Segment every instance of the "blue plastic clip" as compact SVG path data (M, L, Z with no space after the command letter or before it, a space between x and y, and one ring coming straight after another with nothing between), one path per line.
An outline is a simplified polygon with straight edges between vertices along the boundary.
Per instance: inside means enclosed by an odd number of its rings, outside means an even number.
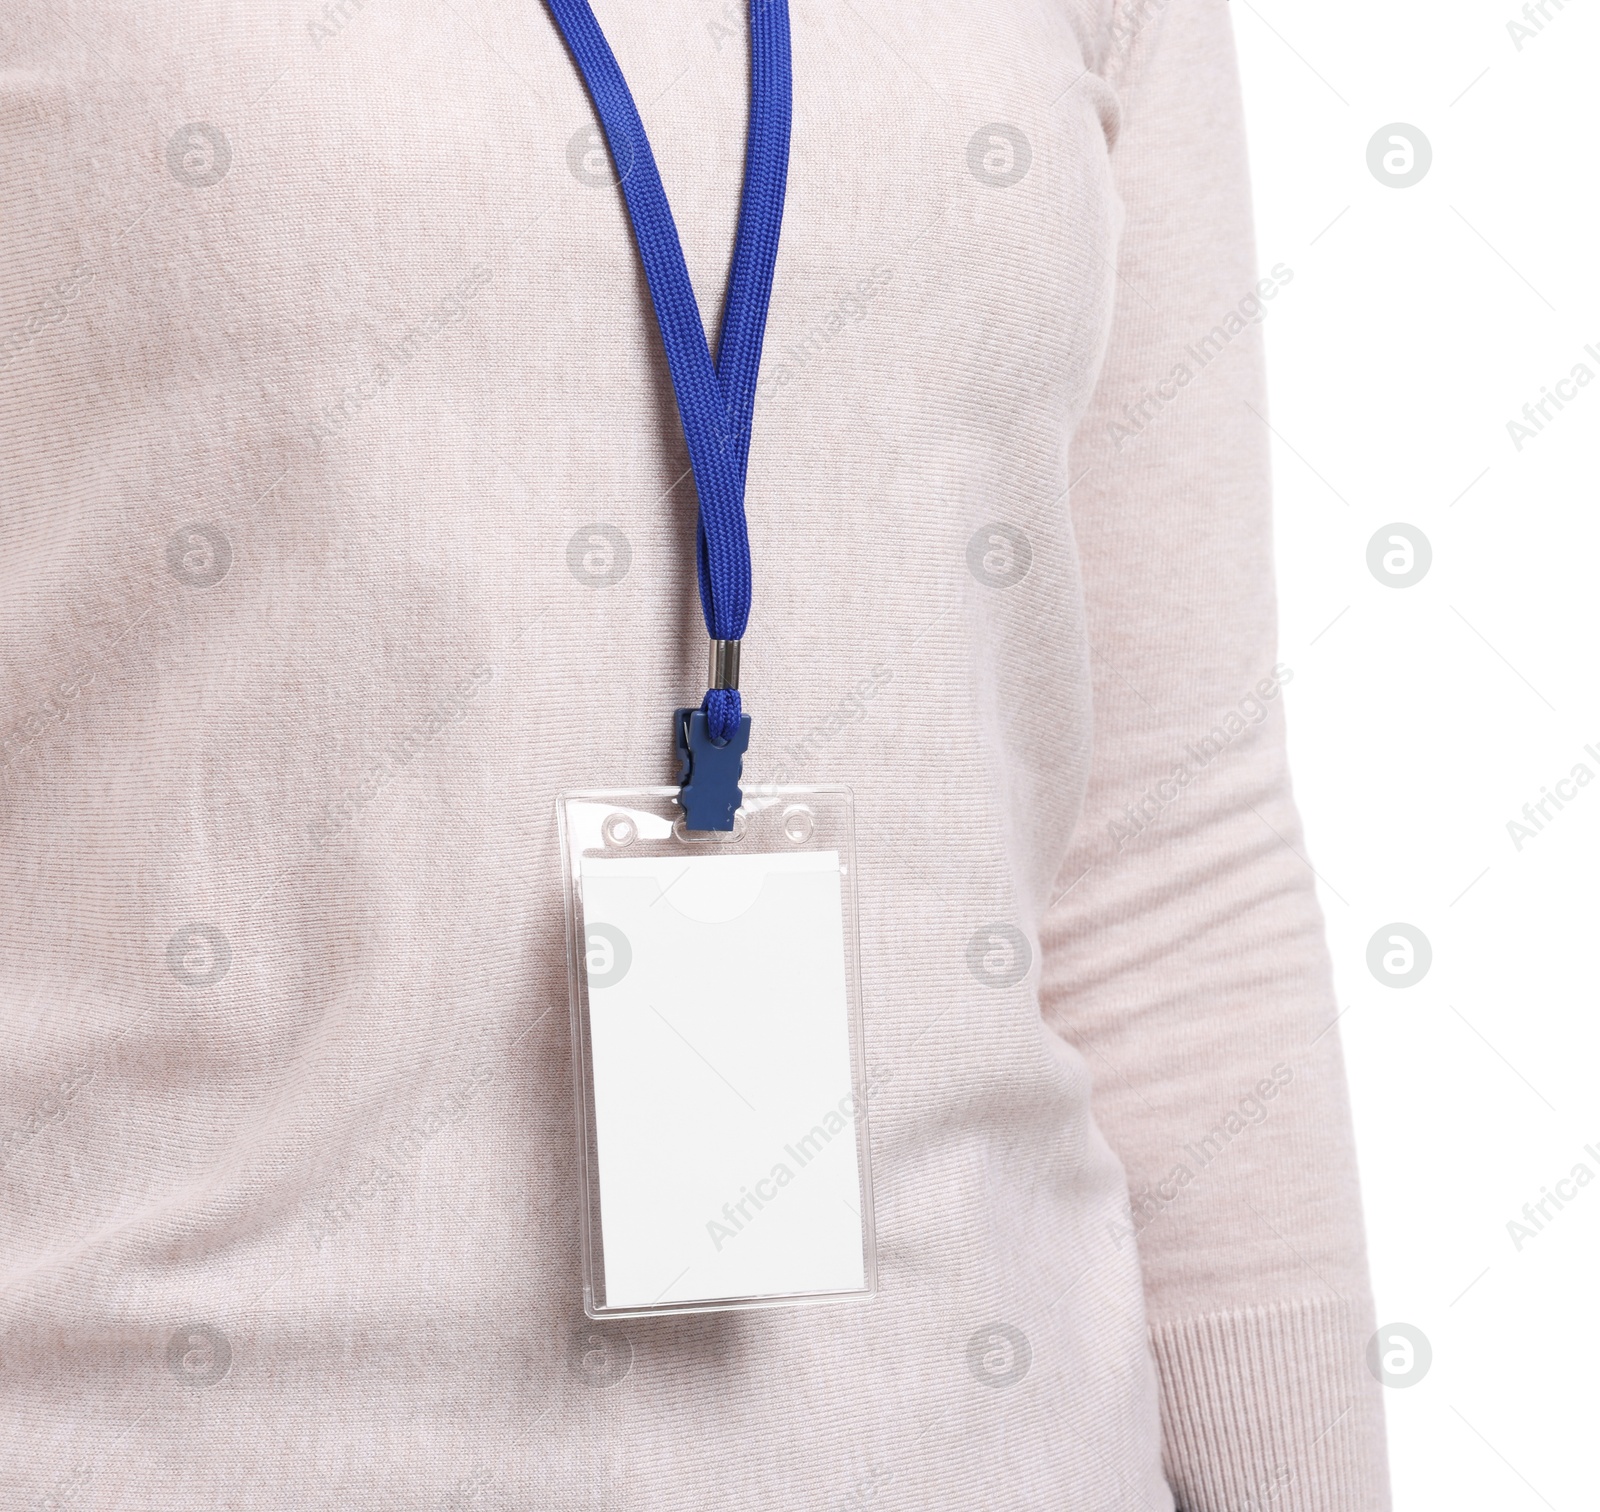
M748 715L741 717L737 733L719 746L710 737L706 713L701 709L679 708L674 715L675 742L680 764L680 803L684 811L687 831L731 831L743 796L740 785L743 757L749 744L751 720Z

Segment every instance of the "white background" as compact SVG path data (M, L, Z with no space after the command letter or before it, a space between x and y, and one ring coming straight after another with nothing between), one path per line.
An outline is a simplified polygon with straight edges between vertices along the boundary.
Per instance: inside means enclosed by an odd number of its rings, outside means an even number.
M1232 0L1248 115L1261 265L1287 261L1297 273L1266 319L1276 487L1282 657L1297 673L1287 696L1292 761L1331 939L1352 1088L1380 1322L1411 1322L1431 1340L1433 1365L1416 1385L1386 1392L1399 1512L1596 1508L1600 1503L1600 1180L1517 1251L1506 1225L1582 1159L1600 1176L1600 1092L1594 961L1600 782L1588 788L1518 852L1506 825L1581 760L1600 776L1600 690L1595 657L1600 536L1595 520L1600 382L1586 390L1518 453L1506 424L1582 360L1600 377L1600 297L1596 297L1600 5L1569 0L1519 52L1507 29L1522 5L1471 0ZM1393 920L1421 928L1434 949L1427 978L1405 990L1381 986L1365 964L1368 939ZM1433 145L1432 169L1412 188L1382 186L1366 166L1368 140L1391 121L1419 126ZM1368 539L1395 520L1419 527L1434 549L1428 576L1411 588L1384 587L1366 567Z

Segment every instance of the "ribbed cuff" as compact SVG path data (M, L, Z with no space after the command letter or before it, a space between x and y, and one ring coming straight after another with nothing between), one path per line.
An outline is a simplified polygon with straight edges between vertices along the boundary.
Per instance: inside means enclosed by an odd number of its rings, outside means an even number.
M1160 1382L1166 1473L1181 1512L1388 1512L1390 1505L1381 1387L1365 1366L1365 1348L1373 1327L1367 1311L1333 1299L1208 1315L1153 1326L1150 1335Z

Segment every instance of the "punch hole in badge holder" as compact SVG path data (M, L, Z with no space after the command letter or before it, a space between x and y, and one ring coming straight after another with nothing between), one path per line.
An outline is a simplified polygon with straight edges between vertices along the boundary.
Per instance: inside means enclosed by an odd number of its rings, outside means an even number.
M569 793L558 801L563 850L573 1057L583 1200L581 1219L585 1313L594 1318L727 1310L866 1298L876 1290L868 1105L857 936L852 798L846 787L749 787L732 831L713 836L684 830L677 789L668 787Z

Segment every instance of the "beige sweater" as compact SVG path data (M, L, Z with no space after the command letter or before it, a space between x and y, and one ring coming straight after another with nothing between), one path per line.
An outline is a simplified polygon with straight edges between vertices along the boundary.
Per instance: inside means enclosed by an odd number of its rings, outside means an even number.
M757 595L743 668L753 776L852 783L856 793L881 1292L870 1304L596 1325L583 1322L555 794L570 787L671 781L668 711L704 687L686 454L629 229L575 68L536 0L59 0L4 8L0 48L0 1503L28 1509L1017 1509L1370 1512L1388 1505L1359 1203L1325 947L1283 758L1259 322L1295 270L1255 268L1237 84L1224 0L792 0L796 102L792 171L748 485ZM703 309L717 317L733 237L747 109L746 33L737 0L597 3L655 144Z

